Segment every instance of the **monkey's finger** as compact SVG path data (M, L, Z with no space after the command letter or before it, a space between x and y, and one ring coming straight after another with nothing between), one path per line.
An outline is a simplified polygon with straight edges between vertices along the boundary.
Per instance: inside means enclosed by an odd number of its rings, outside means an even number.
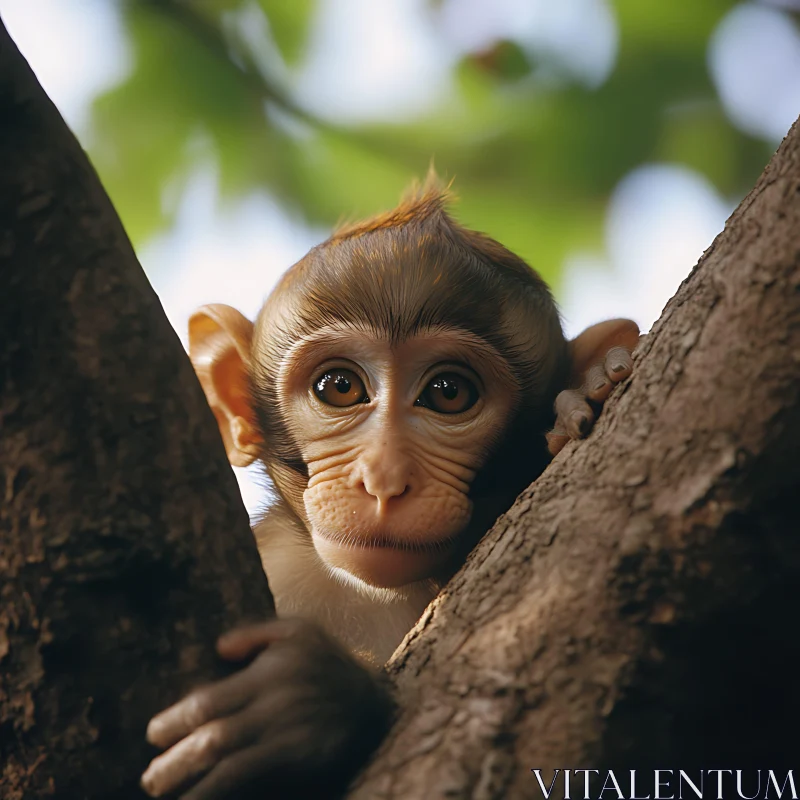
M308 734L301 731L286 731L279 742L265 742L231 754L219 763L201 780L187 792L181 795L180 800L219 800L235 795L239 797L243 788L262 789L257 796L264 797L268 786L273 782L269 780L270 775L283 770L291 769L297 753L309 752ZM312 769L316 766L310 760L305 769ZM258 788L253 784L258 780Z
M290 637L298 632L298 623L292 620L272 620L265 623L241 627L220 636L217 642L217 651L221 657L231 661L243 660L263 650L271 644Z
M148 725L146 734L148 742L158 747L165 748L169 747L212 720L227 716L239 710L252 700L259 688L259 676L255 671L243 670L234 675L198 689L174 705L152 718Z
M254 775L268 773L269 765L264 745L255 745L225 759L191 789L180 796L180 800L219 800L233 796L244 785L248 782L252 782Z
M587 371L585 381L585 387L586 395L593 401L603 403L613 389L613 384L606 374L605 366L599 364L592 367Z
M631 353L629 350L623 347L613 347L608 351L605 361L605 371L610 380L616 383L626 378L632 373L633 363Z
M557 455L570 440L570 438L564 430L556 428L546 434L546 439L549 452L553 456Z
M233 717L213 721L204 725L152 761L141 778L141 786L151 797L159 797L174 791L188 782L209 771L229 753L250 745L257 740L259 730L258 721L251 715L240 714Z
M582 438L589 433L594 422L594 413L588 404L584 395L577 390L566 390L559 393L555 402L555 410L557 414L556 428L563 428L572 439Z

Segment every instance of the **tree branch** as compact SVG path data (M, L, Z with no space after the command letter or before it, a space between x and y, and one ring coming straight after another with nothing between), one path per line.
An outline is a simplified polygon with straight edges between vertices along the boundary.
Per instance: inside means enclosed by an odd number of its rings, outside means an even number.
M388 147L377 137L355 127L345 128L326 120L310 111L294 100L291 94L269 77L248 51L234 40L227 39L222 30L200 10L180 0L135 0L151 12L170 20L188 35L193 37L217 59L222 69L234 72L253 98L260 103L273 103L295 121L316 132L355 146L368 153L404 166L418 169L421 152L398 141Z

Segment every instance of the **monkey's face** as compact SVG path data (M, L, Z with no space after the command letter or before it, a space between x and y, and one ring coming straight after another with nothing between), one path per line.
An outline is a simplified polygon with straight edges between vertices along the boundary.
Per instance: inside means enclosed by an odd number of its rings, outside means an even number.
M308 483L302 495L302 509L295 509L307 520L315 548L325 563L375 586L395 587L436 575L450 557L472 514L469 486L506 426L518 396L518 388L504 361L488 344L466 331L450 328L429 329L396 345L374 333L343 327L326 327L294 344L279 369L277 393L291 432L308 470Z
M190 321L190 354L220 427L230 462L241 467L260 457L281 496L305 526L318 554L330 567L377 587L397 587L427 578L444 579L517 492L527 485L546 452L537 457L535 437L549 426L552 404L568 373L569 357L556 306L544 282L519 258L493 240L460 227L446 215L442 193L431 190L386 215L337 233L290 268L265 303L254 325L232 308L216 305L201 309Z

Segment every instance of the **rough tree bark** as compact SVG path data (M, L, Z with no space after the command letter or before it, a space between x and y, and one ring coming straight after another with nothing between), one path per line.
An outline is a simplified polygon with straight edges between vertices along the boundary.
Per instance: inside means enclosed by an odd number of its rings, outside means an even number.
M198 681L221 675L212 644L218 634L247 616L262 618L273 609L245 511L204 396L90 164L0 24L0 798L141 798L136 781L152 753L143 740L147 719Z
M744 200L637 350L634 376L616 392L589 440L568 447L482 541L465 567L427 611L390 662L402 712L392 734L350 795L354 798L454 798L507 799L542 796L531 768L797 768L800 745L800 637L796 636L800 606L800 284L800 123L796 123L751 193ZM582 777L572 780L572 797L583 796Z

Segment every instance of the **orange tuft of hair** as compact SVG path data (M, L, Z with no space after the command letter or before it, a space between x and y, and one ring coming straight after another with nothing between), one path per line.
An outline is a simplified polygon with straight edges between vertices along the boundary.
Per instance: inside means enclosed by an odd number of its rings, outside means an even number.
M329 239L330 243L361 236L375 231L403 226L413 221L422 221L438 214L444 213L455 198L451 190L452 180L447 186L443 185L432 165L423 183L414 182L404 195L399 205L393 209L360 222L346 224L336 230Z

